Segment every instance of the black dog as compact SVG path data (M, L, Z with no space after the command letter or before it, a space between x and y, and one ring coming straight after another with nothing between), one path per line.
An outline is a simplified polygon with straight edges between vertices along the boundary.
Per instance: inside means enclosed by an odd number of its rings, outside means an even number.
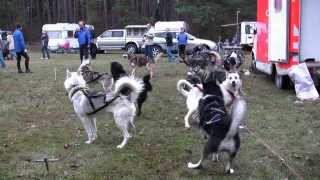
M188 165L189 168L199 168L203 160L207 158L211 154L216 155L222 152L226 152L228 156L228 162L225 168L227 173L233 173L234 169L231 169L231 163L238 151L240 146L240 139L238 130L238 126L239 122L242 118L236 118L232 117L227 111L224 105L223 95L220 88L216 82L216 78L203 82L203 91L204 95L199 102L199 106L198 108L200 120L199 126L206 132L209 137L207 142L204 147L200 160L195 164L189 162ZM232 112L231 112L231 114L237 114ZM237 108L235 111L239 110Z
M148 92L152 91L152 84L150 82L150 75L148 74L143 77L144 86L144 90L139 94L137 101L137 105L138 109L137 116L140 116L142 111L141 111L143 103L147 100L148 94Z
M148 74L143 77L144 87L143 91L139 94L137 101L137 115L140 116L142 111L141 111L143 103L147 100L148 94L148 92L152 91L152 85L150 82L150 74ZM111 65L111 74L115 82L116 81L120 78L120 77L127 76L127 74L123 67L120 63L116 62L112 62Z

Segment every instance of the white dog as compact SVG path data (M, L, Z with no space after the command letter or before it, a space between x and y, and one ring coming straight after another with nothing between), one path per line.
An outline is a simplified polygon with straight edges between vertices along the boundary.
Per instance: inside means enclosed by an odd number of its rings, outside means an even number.
M95 141L97 137L96 116L96 112L103 110L113 113L116 124L121 131L123 136L123 141L116 148L122 148L126 145L129 138L131 137L128 131L129 125L130 123L134 128L134 120L136 112L135 102L139 94L143 89L143 82L139 79L132 77L122 77L115 83L115 87L113 91L113 98L110 100L106 100L105 96L96 96L91 98L87 90L83 77L76 72L69 72L67 69L67 76L65 81L64 86L67 92L68 92L69 98L72 103L76 114L83 124L88 137L87 144L89 144Z
M242 88L242 82L238 73L236 72L227 72L226 76L226 80L221 83L223 84L220 84L220 87L222 91L224 100L226 107L230 107L233 104L234 100L240 98L242 95L243 97Z
M188 111L184 118L185 122L185 128L190 128L190 125L189 120L192 115L196 112L197 112L199 101L203 96L202 90L202 86L201 84L193 85L189 82L186 80L182 80L184 79L180 80L179 80L177 84L177 89L181 94L187 98L186 101L186 103ZM183 88L187 87L190 90L188 91Z

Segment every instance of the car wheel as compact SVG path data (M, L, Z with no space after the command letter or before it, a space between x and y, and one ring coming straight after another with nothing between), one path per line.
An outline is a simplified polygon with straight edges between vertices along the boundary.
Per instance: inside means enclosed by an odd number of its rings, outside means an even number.
M153 46L152 49L152 53L153 57L155 57L159 55L162 51L160 47L158 46Z
M257 73L258 71L256 65L256 60L254 55L252 52L252 59L250 68L253 73Z
M135 44L128 44L127 43L126 48L127 53L128 53L132 54L137 53L138 48L137 47Z
M288 78L289 80L288 76L280 75L276 74L275 77L275 81L274 81L277 88L280 89L286 89L288 86L289 81Z

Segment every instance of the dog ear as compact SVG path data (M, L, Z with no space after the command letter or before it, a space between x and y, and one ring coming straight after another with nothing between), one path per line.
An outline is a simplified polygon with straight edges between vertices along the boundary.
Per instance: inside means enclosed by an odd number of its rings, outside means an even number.
M67 70L66 68L66 78L67 78L71 77L71 73L68 68Z

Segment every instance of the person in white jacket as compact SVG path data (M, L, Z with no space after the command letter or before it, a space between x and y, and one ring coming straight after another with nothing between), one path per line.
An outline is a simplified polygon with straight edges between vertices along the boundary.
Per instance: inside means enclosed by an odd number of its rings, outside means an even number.
M17 57L16 56L14 45L14 40L11 32L9 31L7 36L7 40L8 44L9 55L8 57L10 56L9 60L13 60Z

